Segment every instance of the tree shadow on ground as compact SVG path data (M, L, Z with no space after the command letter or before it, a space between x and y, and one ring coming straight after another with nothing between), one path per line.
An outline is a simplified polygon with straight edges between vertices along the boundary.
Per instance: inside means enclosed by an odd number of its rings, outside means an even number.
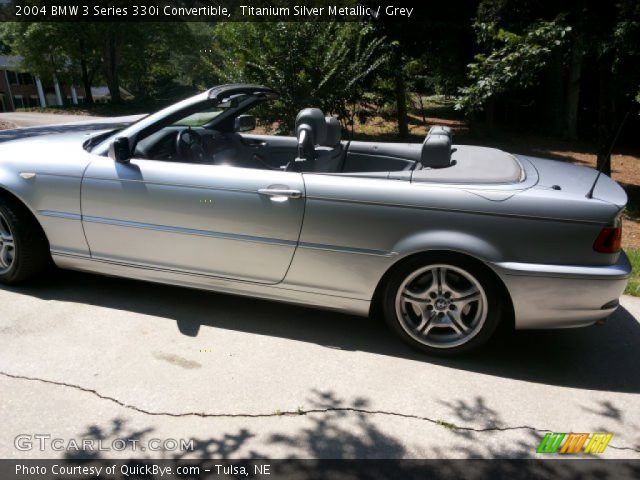
M108 449L67 452L64 456L69 464L113 458L108 447L124 442L129 445L135 440L138 448L124 451L126 458L153 464L152 458L167 460L174 466L188 464L211 470L223 460L233 460L236 465L251 465L251 461L242 463L238 460L257 460L269 463L276 478L353 479L368 478L376 480L402 478L409 479L508 478L517 480L530 478L605 479L633 478L637 471L634 462L618 461L615 465L600 462L543 461L522 460L533 457L543 433L525 429L516 441L497 430L460 436L440 446L440 440L425 436L421 442L428 457L440 460L403 459L408 453L401 438L385 433L373 423L377 415L344 409L366 409L370 402L364 397L347 400L340 398L332 391L311 391L308 403L320 412L295 417L294 421L300 421L300 427L292 429L290 424L284 429L278 425L279 417L273 417L273 427L278 433L260 436L254 432L253 419L240 420L243 425L208 438L194 436L183 439L193 447L187 450L158 448L152 455L139 449L154 440L159 446L171 439L159 438L159 424L164 420L154 417L148 424L143 416L134 422L148 425L142 428L134 427L132 420L118 416L103 424L96 422L85 427L73 437L79 444L84 439L100 443ZM471 421L482 428L496 428L505 423L481 396L471 400L457 399L449 403L452 419L464 426ZM263 453L271 447L288 452L278 459ZM452 428L429 423L429 428ZM211 478L203 473L188 478Z
M640 323L622 306L605 326L545 331L523 331L499 335L482 350L473 354L456 358L437 358L417 352L404 345L377 319L370 319L250 298L68 271L54 271L50 277L30 286L1 288L44 299L80 303L150 315L175 321L180 332L185 335L196 336L201 328L212 327L296 340L348 351L362 351L402 358L480 373L544 384L596 390L640 393L640 377L631 371L640 361Z
M548 431L531 428L545 428L545 425L509 425L501 416L497 410L490 407L484 397L478 395L472 399L441 400L440 403L446 407L449 412L446 418L461 429L452 429L452 433L461 438L460 442L454 442L448 447L448 451L435 447L434 452L436 456L444 457L448 454L457 458L476 459L520 459L525 458L554 459L554 462L543 462L535 467L542 478L555 478L557 461L568 458L581 458L598 459L601 455L581 451L575 454L536 454L537 448ZM592 423L583 427L579 432L613 432L615 440L615 426L625 415L625 411L606 400L599 405L603 410L597 410L583 407L584 410L595 414L607 422L607 425ZM638 445L625 444L623 440L618 439L611 442L610 449L619 448L640 449ZM621 471L632 471L637 465L637 460L628 463ZM603 470L602 478L608 478L606 470ZM591 422L598 421L596 416Z
M274 433L259 440L268 446L272 445L289 452L284 458L293 459L320 458L344 459L383 458L402 458L407 452L400 441L382 431L371 421L373 416L359 411L369 406L369 401L363 397L348 401L337 396L334 392L313 390L306 402L314 412L309 414L285 415L300 421L300 427L292 433ZM74 437L80 446L83 440L89 440L88 448L68 451L64 457L71 460L85 460L109 458L111 448L128 456L138 458L158 458L175 460L190 459L208 460L213 459L249 458L268 459L267 455L260 451L256 434L252 432L251 424L257 420L250 418L232 419L244 424L232 433L224 432L210 438L194 437L169 439L159 438L157 426L133 427L132 422L123 417L116 417L104 424L97 422L87 426ZM274 414L272 418L274 430L278 430L278 423L284 416ZM163 420L157 418L153 420L156 425ZM188 445L187 449L182 450L181 445ZM207 417L198 422L208 422Z

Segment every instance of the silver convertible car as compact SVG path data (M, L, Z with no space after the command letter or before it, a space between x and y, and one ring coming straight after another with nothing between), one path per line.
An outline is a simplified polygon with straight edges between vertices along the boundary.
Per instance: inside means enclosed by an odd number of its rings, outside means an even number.
M496 149L452 144L451 131L434 126L422 144L343 141L339 122L314 108L304 109L297 115L295 137L250 134L257 122L249 110L278 96L269 88L253 85L220 85L117 130L61 133L5 142L0 147L0 280L5 283L23 282L41 271L52 260L58 267L258 297L363 315L380 312L393 331L408 343L430 353L451 354L469 350L486 342L501 322L522 329L578 327L604 320L616 309L631 268L621 248L620 217L628 198L622 188L603 174L589 196L597 171L556 161L513 155Z

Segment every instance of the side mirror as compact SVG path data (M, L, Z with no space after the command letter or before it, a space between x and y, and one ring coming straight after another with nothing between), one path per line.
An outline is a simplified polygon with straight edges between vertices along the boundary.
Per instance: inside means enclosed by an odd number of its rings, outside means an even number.
M240 115L235 118L234 127L234 132L245 132L253 130L256 128L256 120L255 116L251 115Z
M110 144L109 149L108 156L115 161L121 163L128 163L131 157L131 153L130 148L129 139L125 137L118 137Z

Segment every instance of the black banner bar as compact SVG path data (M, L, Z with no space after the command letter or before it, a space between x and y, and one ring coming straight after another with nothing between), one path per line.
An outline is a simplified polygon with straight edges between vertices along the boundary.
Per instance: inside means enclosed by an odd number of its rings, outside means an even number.
M301 21L416 21L428 8L427 4L418 5L409 1L351 0L314 0L310 1L276 0L267 1L257 0L232 1L228 0L130 0L125 1L111 0L0 0L0 21L36 22L174 22L178 21L191 22L218 22L241 21L245 22L276 21L296 22Z
M119 480L160 479L193 480L236 479L267 480L299 480L314 479L359 480L366 479L377 480L396 479L409 480L508 479L512 480L529 479L581 479L618 480L637 479L640 471L640 460L565 459L521 460L504 459L500 460L270 460L112 460L105 459L80 460L0 460L0 479L5 480L21 479L26 480Z

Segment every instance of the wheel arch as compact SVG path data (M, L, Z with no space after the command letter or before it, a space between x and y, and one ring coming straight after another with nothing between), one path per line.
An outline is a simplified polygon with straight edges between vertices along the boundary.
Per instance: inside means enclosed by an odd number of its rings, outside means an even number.
M7 199L17 205L25 211L31 218L40 230L40 232L47 241L47 243L49 242L48 238L44 229L41 223L38 219L35 213L32 209L27 203L27 202L14 192L1 183L0 186L0 199Z
M449 248L430 248L412 252L399 258L387 269L378 282L373 295L370 308L370 315L378 316L381 311L382 297L385 286L391 274L408 262L418 257L424 257L426 261L433 261L454 260L470 262L487 274L494 281L498 288L502 297L507 300L504 303L505 313L508 327L513 328L515 319L515 313L512 298L508 288L494 269L490 267L487 261L477 256L466 251Z

